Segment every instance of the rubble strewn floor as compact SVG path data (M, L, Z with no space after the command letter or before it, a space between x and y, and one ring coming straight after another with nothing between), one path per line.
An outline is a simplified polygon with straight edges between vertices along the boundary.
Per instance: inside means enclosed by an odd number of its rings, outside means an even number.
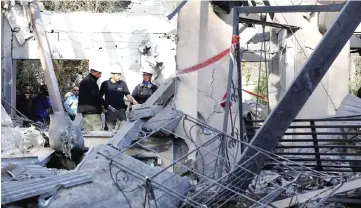
M111 147L104 145L100 145L92 150L78 170L93 174L93 182L67 190L60 190L57 198L53 201L49 207L55 208L56 207L116 207L120 205L127 207L129 202L132 207L143 207L144 193L145 195L143 188L141 187L144 181L137 179L126 172L111 166L113 177L117 177L118 188L114 184L110 176L110 161L97 153L100 152L106 152L114 157L120 152ZM152 167L128 156L119 156L118 161L129 168L143 175L150 177L162 169L156 167ZM186 180L176 175L173 180L169 181L167 185L173 189L178 189L173 185L178 185L179 181ZM164 207L174 198L164 195L163 200L157 201L158 207ZM166 171L156 177L155 181L161 181L171 176L172 174ZM155 190L156 197L164 193L163 191ZM170 205L166 207L178 207ZM176 204L180 205L180 201ZM120 190L121 188L124 193Z

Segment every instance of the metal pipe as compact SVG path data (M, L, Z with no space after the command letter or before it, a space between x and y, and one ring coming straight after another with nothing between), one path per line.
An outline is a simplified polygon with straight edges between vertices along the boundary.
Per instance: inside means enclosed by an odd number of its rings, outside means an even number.
M285 149L302 148L309 148L307 149L312 148L344 148L357 149L361 149L361 146L355 146L339 145L340 146L336 145L319 145L307 146L303 146L299 145L295 146L289 145L291 146L278 146L274 148L279 149ZM291 154L293 154L292 152Z
M343 159L321 159L323 158L319 159L323 162L360 162L361 160L357 160ZM289 160L297 162L314 162L317 161L313 158L286 158ZM275 161L272 159L265 159L268 161ZM281 161L283 161L283 159L278 159ZM289 154L292 155L292 153Z
M228 132L228 120L230 109L231 88L231 87L233 71L233 62L231 58L229 61L229 67L227 85L226 98L226 102L223 125L223 132ZM226 140L224 136L221 140L221 145L222 149L221 154L222 158L225 158L225 151L227 147L226 146ZM235 21L234 20L235 18L233 18L233 35L238 35L238 27L235 26L239 24L238 19ZM223 169L223 165L224 163L222 159L220 161L220 166L219 166L217 178L220 178L222 175ZM235 9L233 9L233 13L235 13ZM240 131L242 131L241 128Z
M340 142L338 143L345 142L361 142L361 139L318 139L318 142ZM311 142L314 140L310 139L281 139L280 142Z
M281 153L277 153L277 155L313 155L311 156L316 155L326 155L330 156L334 155L347 156L361 156L361 153L342 153L338 152L330 153L305 153L297 152L289 153L279 152Z
M242 104L243 100L242 95L242 71L240 62L241 58L240 48L239 41L235 46L235 50L234 52L236 61L237 69L236 67L237 71L238 87L237 90L239 98L238 103L239 112L240 132L240 140L243 141L244 141L243 112L243 108L242 110L243 105ZM239 31L239 16L238 11L239 10L235 9L233 11L233 23L238 23L234 25L233 36L237 36L240 34L235 34L235 31ZM241 143L241 152L243 152L245 148L243 143Z
M361 125L315 125L314 128L361 128ZM305 128L311 128L311 126L307 126L307 125L304 126L298 125L294 126L290 126L288 127L289 129L302 128L302 129ZM244 128L249 129L258 129L262 127L257 126L247 126ZM361 123L361 118L360 121ZM311 122L313 122L312 120Z
M239 6L233 7L238 10L239 13L247 14L252 13L285 13L306 12L338 12L343 8L344 4L332 4L328 5L309 5L289 6L259 6L255 7L251 6L243 7L245 6Z

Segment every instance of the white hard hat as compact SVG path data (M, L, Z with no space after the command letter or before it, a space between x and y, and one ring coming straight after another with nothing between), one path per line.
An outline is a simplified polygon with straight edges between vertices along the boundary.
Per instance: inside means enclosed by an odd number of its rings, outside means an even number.
M123 73L122 67L118 64L112 64L110 67L110 73L119 74Z
M103 67L104 66L97 61L95 60L89 60L89 68L90 70L94 70L100 72L102 72Z
M153 75L154 73L153 69L151 68L153 67L148 66L142 67L141 73L142 72L143 73L148 73Z

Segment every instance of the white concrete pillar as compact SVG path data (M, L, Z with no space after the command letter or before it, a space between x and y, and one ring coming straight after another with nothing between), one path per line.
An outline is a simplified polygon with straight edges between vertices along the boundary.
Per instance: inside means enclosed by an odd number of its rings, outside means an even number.
M13 69L12 50L12 31L7 19L2 15L1 27L2 29L2 59L1 63L2 71L2 82L3 80L2 87L2 98L4 99L10 104L14 107L16 107L16 72L14 67ZM4 104L4 107L9 115L12 111L11 108L8 104Z

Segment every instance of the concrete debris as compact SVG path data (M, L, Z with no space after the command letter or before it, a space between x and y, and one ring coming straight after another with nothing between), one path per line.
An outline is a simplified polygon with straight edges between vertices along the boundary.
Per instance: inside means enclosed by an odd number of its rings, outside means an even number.
M1 132L1 152L4 152L17 148L16 139L16 134L17 134L15 129L11 127L3 126L2 125Z
M27 152L29 152L31 148L37 148L44 147L45 141L41 133L37 130L36 130L34 126L32 126L26 129L20 129L19 127L15 127L15 134L17 143L17 147L19 148L22 153Z
M276 207L291 207L297 204L302 204L312 199L313 200L321 199L330 195L332 196L338 194L343 193L357 189L361 188L361 179L357 179L355 180L346 182L336 187L329 187L305 193L297 196L297 200L294 200L293 197L288 198L271 203L271 205L275 206Z
M135 148L139 148L144 149L147 151L163 152L169 149L173 144L173 137L165 136L167 137L149 137L145 139L142 139L139 143L139 145L135 145Z
M7 113L4 107L2 105L1 108L1 126L4 127L13 127L13 123L11 118Z
M7 151L12 149L16 148L15 135L16 134L14 129L11 127L13 127L13 123L10 117L5 110L3 106L1 106L1 127L2 125L1 132L1 152Z
M30 24L26 15L26 13L22 6L20 4L16 4L9 7L11 8L4 13L6 17L9 22L11 29L16 33L14 33L16 38L18 42L21 46L25 43L25 41L34 36L30 33L33 31L31 31L29 26Z
M73 150L78 149L84 149L84 140L79 127L74 125L67 114L62 112L56 112L50 116L51 121L49 131L49 135L50 141L49 139L50 146L55 150L64 153L65 156L71 159L73 156ZM59 128L59 126L63 127L65 128Z
M153 131L160 130L163 134L167 135L171 134L168 132L171 132L175 130L182 118L183 114L183 113L175 109L170 105L166 105L168 106L164 108L164 110L160 112L146 122L142 127L143 130L147 132L151 132ZM167 130L163 130L159 129L162 128Z
M123 149L129 147L133 142L137 140L140 132L141 126L145 123L144 119L139 119L132 122L129 122L118 131L113 137L109 143L115 146ZM142 108L150 107L152 110L152 106L164 106L169 103L174 94L175 90L175 79L169 79L155 91L149 99L143 104L142 103Z
M1 184L2 191L1 200L2 205L28 198L32 197L37 196L51 192L60 185L65 188L69 188L78 185L90 182L93 180L88 174L82 172L76 171L69 171L69 172L50 177L19 182L18 181L14 182L5 182Z
M59 174L60 170L59 169L47 168L43 167L39 165L32 165L26 164L28 165L20 164L10 164L6 166L2 168L2 169L6 170L3 172L6 172L5 176L1 176L4 177L11 176L13 180L20 181L28 180L38 178L43 178L55 176Z
M254 100L246 100L244 103L248 106L252 115L255 120L264 120L268 116L267 107L267 106L262 105L259 101L258 105L257 102Z
M155 105L151 105L153 106L149 106L141 107L137 109L131 111L128 115L128 120L130 121L134 121L139 119L148 118L155 116L158 113L163 110L163 106Z
M122 154L116 149L106 145L99 145L89 154L82 165L79 170L91 173L94 177L93 183L83 185L67 190L61 190L55 200L48 206L52 208L75 207L116 207L120 205L127 207L143 207L145 191L143 186L148 176L151 180L151 184L159 184L173 191L184 195L189 187L189 181L187 177L181 177L167 171L159 172L163 170L158 167L152 167L140 161L128 156ZM173 196L164 189L155 187L153 189L158 207L179 207L181 200ZM114 160L113 164L102 155L106 155ZM154 201L151 199L151 207L154 207ZM166 179L172 178L172 181ZM113 177L114 181L110 178Z

